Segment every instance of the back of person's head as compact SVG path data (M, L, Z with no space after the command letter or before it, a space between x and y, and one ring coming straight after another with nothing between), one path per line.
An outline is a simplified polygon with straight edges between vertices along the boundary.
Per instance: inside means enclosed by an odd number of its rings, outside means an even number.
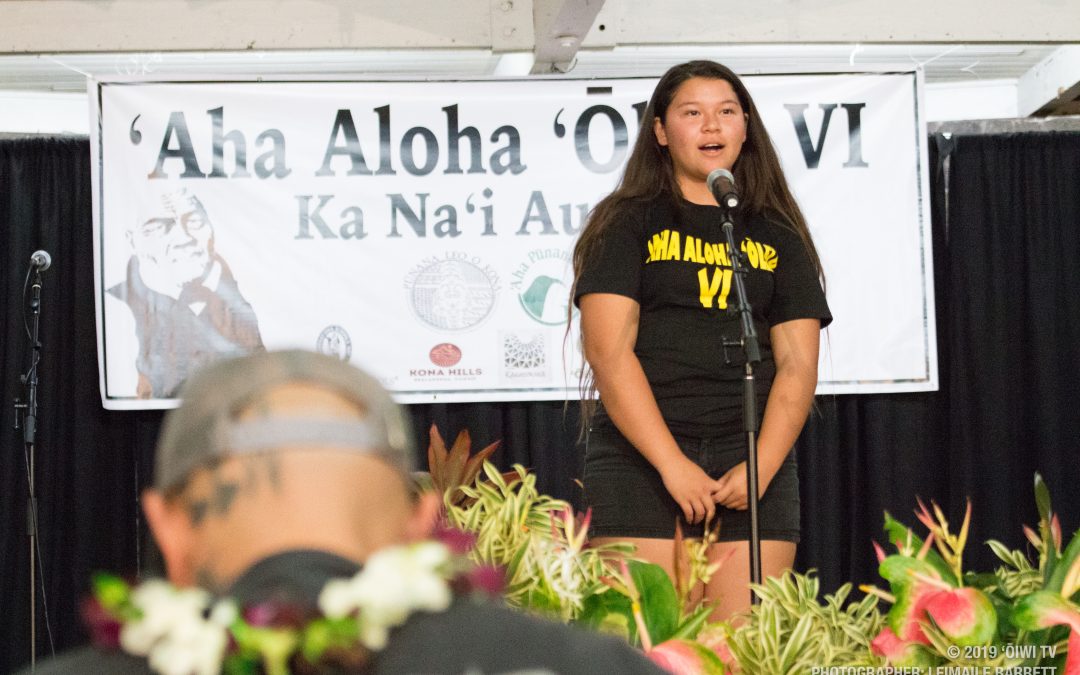
M290 549L317 549L359 561L378 548L427 536L439 505L436 497L416 498L411 488L410 472L415 454L406 416L375 379L334 358L300 351L261 353L215 363L191 377L181 391L182 405L165 418L155 458L154 486L143 494L144 509L163 554L169 576L175 583L221 590L255 561Z

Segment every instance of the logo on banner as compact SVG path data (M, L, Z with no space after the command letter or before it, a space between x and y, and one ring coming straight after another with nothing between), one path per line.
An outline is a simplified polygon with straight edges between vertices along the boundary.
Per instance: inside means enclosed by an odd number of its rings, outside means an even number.
M508 379L527 378L543 378L547 376L546 357L546 343L544 333L539 331L527 333L505 333L501 334L502 348L503 374Z
M338 325L330 325L321 331L318 337L316 345L316 351L322 354L335 357L343 361L350 361L352 350L351 340L347 331L342 327Z
M455 345L450 343L441 343L432 348L429 353L429 358L433 364L442 367L451 367L460 362L462 355L461 349Z
M495 304L498 288L498 274L479 257L460 252L450 252L443 258L427 258L406 276L405 285L410 291L410 300L415 314L428 325L443 331L463 331L477 326L491 314Z
M456 367L461 358L461 351L454 345L439 345L429 353L429 358L436 367L427 367L409 368L408 377L414 382L458 382L475 380L483 375L483 368L472 368ZM436 352L438 348L446 346L457 352L448 350ZM446 359L449 365L441 365L436 359Z
M526 260L520 263L512 274L511 288L516 293L521 307L531 319L545 325L561 325L566 323L570 289L573 281L573 271L570 251L566 249L548 248L550 249L535 249L529 252Z

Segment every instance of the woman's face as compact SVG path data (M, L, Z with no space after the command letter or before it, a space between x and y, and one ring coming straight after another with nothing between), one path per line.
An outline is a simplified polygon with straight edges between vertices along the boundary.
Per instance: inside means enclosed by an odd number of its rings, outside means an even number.
M667 110L664 122L658 116L654 122L654 131L660 145L668 147L672 162L674 173L685 198L700 203L702 197L707 198L705 204L712 201L705 183L708 174L719 167L731 171L746 139L747 117L731 84L724 80L694 77L679 86Z

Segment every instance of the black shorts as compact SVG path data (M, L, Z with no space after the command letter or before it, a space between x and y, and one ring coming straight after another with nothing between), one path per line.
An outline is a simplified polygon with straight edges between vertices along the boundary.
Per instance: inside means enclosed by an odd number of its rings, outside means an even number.
M702 537L703 524L690 525L685 520L681 510L666 489L658 472L613 426L605 425L589 431L585 455L584 482L586 503L592 510L591 536L674 539L676 519L681 523L684 537ZM800 541L800 505L796 457L792 449L759 501L759 532L761 540ZM746 458L745 435L741 433L730 437L702 439L675 438L683 453L715 480ZM750 537L749 510L731 510L718 504L716 514L720 519L719 541L747 541Z

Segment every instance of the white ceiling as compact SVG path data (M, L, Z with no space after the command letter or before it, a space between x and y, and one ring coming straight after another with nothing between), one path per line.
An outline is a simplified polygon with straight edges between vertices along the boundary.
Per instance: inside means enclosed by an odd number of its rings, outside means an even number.
M433 77L479 77L529 74L531 54L496 54L489 50L417 50L226 51L204 52L81 53L14 55L0 55L0 89L67 92L85 91L87 76L98 78L119 75L171 76L276 75L362 78L384 76ZM623 47L579 50L568 72L574 77L657 76L670 66L696 57L720 61L742 74L789 72L818 72L922 66L928 83L1015 79L1021 77L1057 49L1059 45L1045 44L815 44L783 45L713 45Z

